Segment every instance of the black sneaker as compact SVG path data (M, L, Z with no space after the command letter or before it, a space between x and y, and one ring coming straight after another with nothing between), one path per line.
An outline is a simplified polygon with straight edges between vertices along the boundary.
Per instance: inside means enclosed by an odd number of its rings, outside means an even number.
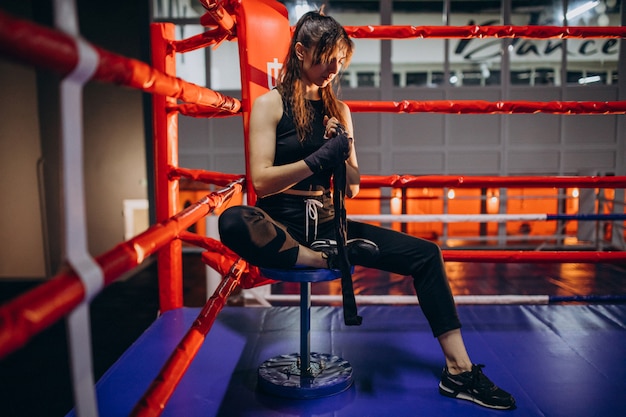
M356 239L351 239L346 242L346 247L348 258L351 264L358 262L359 259L363 260L366 259L370 260L379 256L379 251L378 246L372 241L365 239L358 238ZM311 249L316 251L323 252L324 256L327 260L329 270L330 269L339 269L339 266L337 258L338 252L336 240L324 239L326 240L315 240L310 246Z
M462 399L474 402L484 407L503 410L511 410L516 408L515 401L512 395L496 386L482 371L483 365L473 365L472 370L456 375L451 375L448 371L447 367L444 368L439 386L439 393L448 397Z

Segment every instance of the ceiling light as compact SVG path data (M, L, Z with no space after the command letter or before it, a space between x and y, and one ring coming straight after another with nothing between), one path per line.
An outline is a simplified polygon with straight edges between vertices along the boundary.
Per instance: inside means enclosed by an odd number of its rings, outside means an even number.
M583 14L597 6L600 2L598 1L589 1L573 9L566 14L566 18L568 21L573 19Z

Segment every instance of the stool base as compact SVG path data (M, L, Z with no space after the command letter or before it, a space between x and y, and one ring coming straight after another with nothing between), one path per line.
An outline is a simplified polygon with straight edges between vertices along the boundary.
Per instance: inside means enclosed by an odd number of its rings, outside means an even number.
M350 363L335 355L312 352L310 356L310 369L304 376L300 369L300 355L296 353L277 356L267 360L258 368L258 377L259 387L264 391L271 394L288 398L309 399L330 396L341 392L349 388L352 383L352 367Z

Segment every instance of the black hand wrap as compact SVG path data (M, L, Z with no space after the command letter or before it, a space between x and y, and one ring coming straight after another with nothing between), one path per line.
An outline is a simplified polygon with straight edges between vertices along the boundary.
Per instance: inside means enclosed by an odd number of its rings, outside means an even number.
M324 170L330 169L343 164L348 157L350 152L350 145L348 137L342 130L341 133L330 139L325 140L325 142L320 148L304 159L304 161L313 173L318 173Z
M335 210L334 222L338 252L339 268L341 272L341 280L344 318L344 323L349 326L357 326L362 324L362 317L357 314L357 308L353 286L350 261L349 261L346 250L347 232L347 224L345 202L345 192L347 184L347 176L345 164L340 164L333 170L333 202Z

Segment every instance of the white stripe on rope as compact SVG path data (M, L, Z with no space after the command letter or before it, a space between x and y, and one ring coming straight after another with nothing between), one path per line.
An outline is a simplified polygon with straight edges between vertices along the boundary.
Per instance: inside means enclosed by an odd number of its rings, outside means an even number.
M103 285L103 273L100 267L87 251L86 221L84 188L83 157L82 87L92 77L97 67L99 58L95 49L84 40L77 38L78 62L76 68L61 82L61 121L64 209L66 258L79 276L85 287L86 299L90 300L99 292ZM74 1L57 0L55 4L60 3L64 4L63 13L68 13L67 4ZM61 11L56 9L57 14Z
M76 41L78 60L76 67L61 83L60 91L61 121L63 205L65 238L65 257L82 282L85 290L85 300L69 314L67 320L68 337L73 391L76 415L80 417L98 417L98 410L93 373L89 306L89 302L103 287L103 272L101 268L89 253L87 247L86 221L84 187L82 90L84 85L93 75L97 67L99 58L94 48L80 38L75 0L55 0L54 5L55 24L57 28L74 37Z
M488 214L462 214L458 215L450 214L422 215L407 215L409 214L400 215L382 214L376 215L358 214L360 215L349 215L348 218L353 220L366 221L397 222L414 222L418 223L433 222L453 223L454 222L489 222L524 221L547 220L548 214L496 214L492 215Z

